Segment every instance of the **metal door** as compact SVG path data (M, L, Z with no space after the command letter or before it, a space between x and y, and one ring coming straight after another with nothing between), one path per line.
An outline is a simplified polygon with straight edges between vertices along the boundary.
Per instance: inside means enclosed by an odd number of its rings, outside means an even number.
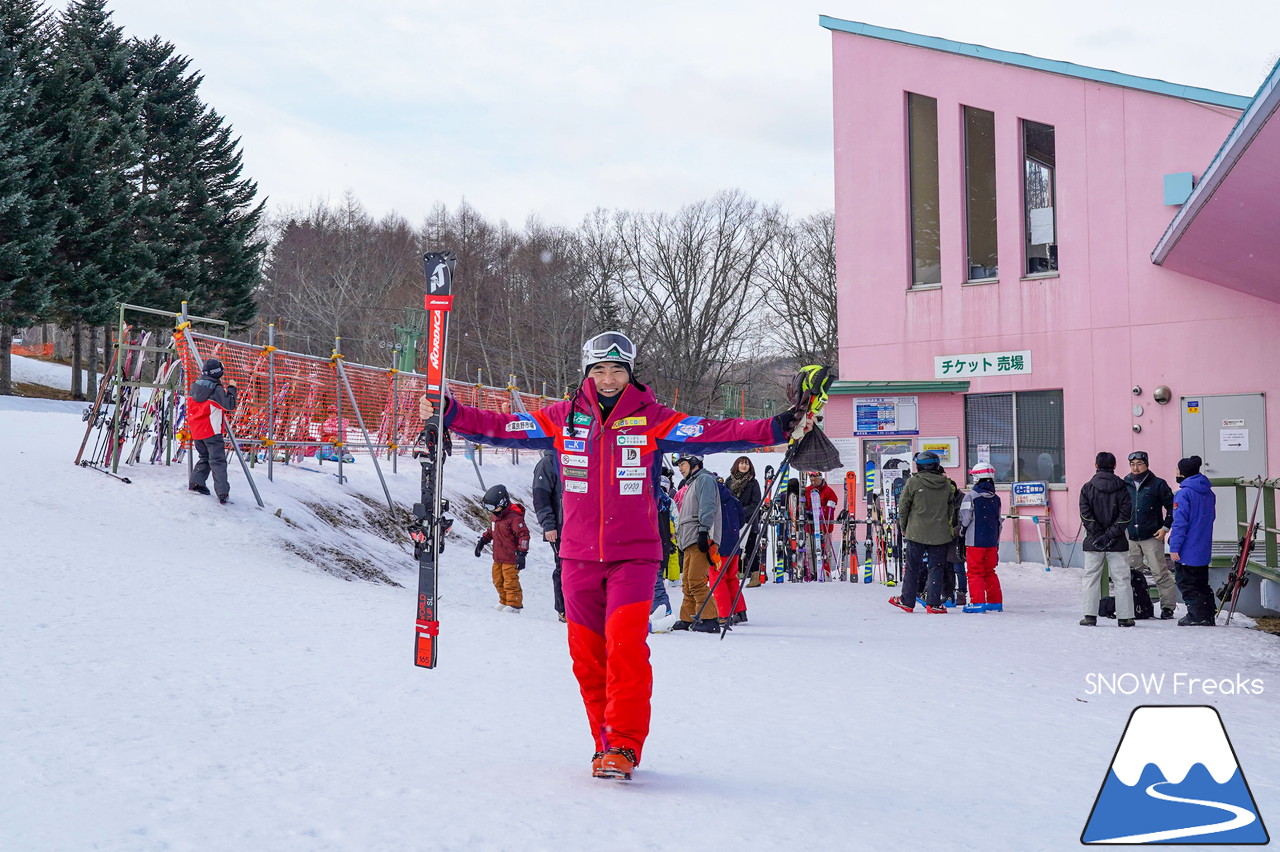
M1202 473L1209 478L1234 477L1252 478L1266 473L1267 462L1265 398L1261 393L1184 396L1180 400L1183 456L1199 455L1203 460ZM1242 535L1237 528L1234 488L1216 488L1217 502L1217 518L1214 529L1214 540L1234 542Z

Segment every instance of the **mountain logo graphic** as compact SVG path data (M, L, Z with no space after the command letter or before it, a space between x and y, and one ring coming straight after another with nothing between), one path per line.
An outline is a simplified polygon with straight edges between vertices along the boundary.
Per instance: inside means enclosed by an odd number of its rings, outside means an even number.
M1269 843L1269 836L1217 710L1210 706L1139 706L1132 712L1080 839L1083 844L1206 844L1263 845Z

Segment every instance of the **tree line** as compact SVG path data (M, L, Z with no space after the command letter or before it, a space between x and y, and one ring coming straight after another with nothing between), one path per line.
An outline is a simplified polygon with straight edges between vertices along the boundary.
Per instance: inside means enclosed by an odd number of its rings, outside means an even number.
M72 330L73 396L81 398L81 333L108 324L119 301L170 311L186 299L206 314L243 326L254 319L266 244L259 232L263 210L255 183L243 176L239 141L222 117L198 96L202 77L190 69L191 60L161 38L128 38L112 21L104 0L73 0L57 15L35 0L0 0L0 394L12 392L11 351L14 330L49 321ZM90 344L87 368L94 381L97 347Z
M339 336L344 356L363 363L389 363L391 347L421 334L423 317L405 309L422 305L422 252L447 247L458 254L448 370L452 378L503 386L513 374L521 390L559 396L578 384L580 344L589 334L613 328L628 332L639 345L638 375L664 400L704 414L763 413L782 404L784 382L800 363L834 363L836 352L834 217L831 211L794 219L735 190L667 212L595 210L576 227L552 226L532 216L520 229L489 219L465 202L453 209L438 204L417 228L396 214L374 218L354 195L269 217L271 244L259 297L260 323L277 323L277 346L327 356Z

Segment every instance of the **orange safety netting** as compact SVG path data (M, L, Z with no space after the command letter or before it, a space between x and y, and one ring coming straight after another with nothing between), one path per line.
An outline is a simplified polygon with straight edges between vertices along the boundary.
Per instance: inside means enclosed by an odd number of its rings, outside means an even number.
M360 431L361 421L376 452L408 452L423 426L418 407L426 387L425 375L350 363L339 357L325 359L187 331L173 334L185 372L187 388L199 377L204 360L217 357L224 365L224 383L235 381L239 389L237 407L230 420L230 428L242 445L281 446L291 453L308 456L324 445L344 448L348 452L368 451L364 433ZM511 390L448 381L450 394L458 401L493 411L513 411L513 395L531 412L557 400Z

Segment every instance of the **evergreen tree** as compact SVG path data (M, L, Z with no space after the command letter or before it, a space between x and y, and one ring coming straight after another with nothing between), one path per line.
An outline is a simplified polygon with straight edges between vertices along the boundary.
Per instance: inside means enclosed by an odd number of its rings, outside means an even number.
M57 276L53 308L54 317L74 330L72 395L81 399L80 334L82 326L106 324L116 304L151 286L155 265L147 242L137 239L142 130L139 99L129 72L130 45L110 19L103 0L73 0L57 19L54 60L45 92L53 108L54 173L65 196L54 259Z
M57 188L51 177L51 146L46 137L40 83L49 61L48 16L34 0L5 0L0 3L0 394L12 394L11 349L14 330L32 324L48 306L52 284L50 260L56 234Z
M266 245L255 235L263 205L253 205L257 184L241 177L242 166L238 143L219 115L201 101L197 92L203 77L188 71L191 59L176 54L174 46L157 37L134 43L129 67L140 92L144 133L139 181L142 230L156 265L155 283L141 297L143 304L163 310L175 310L184 299L201 315L221 317L240 327L257 315L254 295L261 280L261 260Z

